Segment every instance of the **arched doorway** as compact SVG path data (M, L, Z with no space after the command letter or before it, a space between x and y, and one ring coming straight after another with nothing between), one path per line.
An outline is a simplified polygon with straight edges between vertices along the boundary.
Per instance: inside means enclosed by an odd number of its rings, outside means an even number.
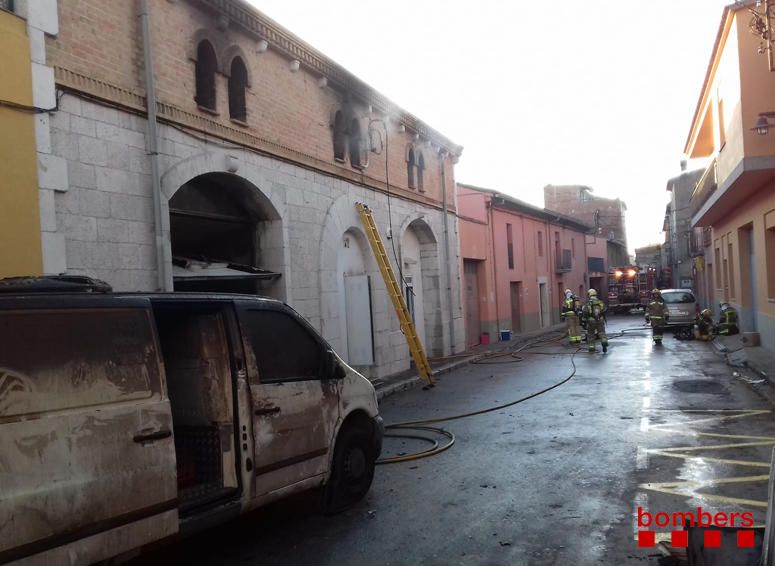
M339 353L351 366L368 366L374 364L374 354L371 297L371 284L366 265L365 246L368 245L363 234L358 230L350 228L343 235L337 256L337 282L339 293L339 312L340 334L342 338L342 346Z
M258 294L284 298L283 286L277 283L284 270L283 241L281 219L276 209L255 185L241 177L229 173L215 172L197 176L180 187L169 201L170 221L170 234L172 253L174 290L182 291L232 292Z
M438 245L432 230L423 219L415 219L407 227L402 236L401 243L401 269L403 277L402 287L407 304L419 337L427 353L430 357L443 355L443 334L441 324L440 286Z

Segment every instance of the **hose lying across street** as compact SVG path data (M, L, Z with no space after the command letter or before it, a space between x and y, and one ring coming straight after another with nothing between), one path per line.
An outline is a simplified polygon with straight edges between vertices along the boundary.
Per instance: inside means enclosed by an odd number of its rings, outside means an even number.
M430 444L429 448L408 454L404 454L378 459L376 464L391 464L415 460L439 454L452 447L455 442L455 434L445 429L428 425L467 418L501 410L524 402L548 392L570 381L578 373L574 357L583 350L580 346L571 352L533 352L525 351L540 344L556 342L564 338L567 334L563 332L530 340L516 347L510 347L504 350L494 352L472 362L474 364L494 364L515 363L523 361L526 355L570 355L572 370L566 377L550 386L528 395L512 401L483 409L466 413L431 419L408 421L386 425L386 431L403 431L394 433L386 432L385 437L420 440ZM649 331L649 327L633 327L620 330L609 338L624 337L627 333ZM446 438L446 443L442 444L437 440L418 434L412 434L413 431L427 432ZM523 356L516 355L520 352L524 352Z

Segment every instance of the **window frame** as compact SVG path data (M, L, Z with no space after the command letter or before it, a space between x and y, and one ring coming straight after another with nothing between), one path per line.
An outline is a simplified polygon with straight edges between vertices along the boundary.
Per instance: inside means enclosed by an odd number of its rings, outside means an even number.
M143 363L148 369L146 388L133 393L106 400L83 402L72 401L70 405L52 406L15 414L0 414L0 423L17 418L21 415L28 417L33 415L56 414L97 406L109 406L127 403L142 403L154 397L166 394L166 384L163 369L162 354L149 300L143 299L120 299L94 300L90 297L74 297L64 301L59 297L41 297L26 297L24 301L13 300L7 301L0 299L0 313L6 312L8 321L13 316L22 316L28 315L76 316L80 315L110 317L112 313L121 316L136 316L136 322L142 324L147 330L145 349L150 348ZM23 375L27 379L31 379L16 368L8 367L9 375ZM110 344L114 345L120 334L116 333ZM81 395L87 398L86 391L81 391ZM136 353L142 353L139 348Z
M229 72L227 88L228 93L229 113L230 120L242 124L247 124L248 111L247 106L247 90L249 87L249 74L246 63L240 55L235 55L231 60L229 67ZM235 78L235 64L241 65L241 69L236 70L244 75ZM242 111L238 115L238 111Z
M199 109L212 113L217 113L217 88L216 79L218 71L218 62L217 53L214 46L210 40L204 38L197 43L195 65L195 89L194 100ZM211 62L212 68L203 68L204 65L202 49L205 44L209 47L209 54L212 58ZM212 100L204 100L202 94L206 94L210 96ZM207 85L203 84L205 79L210 80ZM203 93L206 85L209 92ZM211 101L211 105L206 103Z
M515 268L514 254L513 235L513 229L511 223L506 223L507 252L507 263L509 271Z
M407 171L407 185L409 189L417 189L416 182L415 172L416 162L416 154L415 150L413 146L409 145L407 149L406 155Z
M363 133L359 118L353 117L350 122L350 129L348 139L349 153L350 163L351 167L358 169L365 169L366 165L363 154Z
M326 357L333 352L331 348L306 319L293 309L285 305L247 301L237 301L238 321L243 343L248 370L248 382L250 386L272 385L295 382L322 382L328 379L325 374L327 365ZM272 379L264 379L261 374L257 357L252 343L249 315L253 312L276 312L288 317L297 323L303 332L307 333L319 350L320 363L317 376L302 376L290 378Z
M348 139L344 111L339 109L334 112L334 116L332 121L333 139L334 160L341 163L345 163L347 156L347 149Z
M425 192L424 181L425 161L423 153L417 150L416 155L416 188L421 192Z

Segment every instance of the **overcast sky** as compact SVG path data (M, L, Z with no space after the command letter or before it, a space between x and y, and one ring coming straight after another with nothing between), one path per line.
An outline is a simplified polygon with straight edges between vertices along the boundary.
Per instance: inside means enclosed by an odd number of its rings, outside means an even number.
M680 173L680 159L722 14L728 0L649 0L645 2L590 0L477 0L391 0L383 3L370 0L250 0L256 7L464 148L456 173L457 181L492 188L543 207L543 187L547 184L584 184L592 187L597 195L622 198L628 205L627 223L630 248L661 241L667 179Z

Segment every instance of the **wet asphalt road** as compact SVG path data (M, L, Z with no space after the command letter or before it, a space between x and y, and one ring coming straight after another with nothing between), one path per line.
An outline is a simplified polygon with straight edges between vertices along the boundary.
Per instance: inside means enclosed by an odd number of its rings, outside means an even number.
M332 518L318 514L312 497L280 504L137 561L144 563L324 565L656 564L657 550L637 548L635 514L638 505L652 512L688 511L700 505L709 512L753 511L757 524L764 522L768 464L775 439L774 390L744 372L737 378L709 344L666 337L663 347L654 347L645 329L612 339L608 354L579 352L574 358L578 373L564 385L525 403L476 417L439 424L457 436L453 448L432 458L378 467L371 493L357 507ZM535 348L521 361L506 357L493 360L507 363L470 365L445 376L433 391L412 390L385 399L380 408L387 422L439 417L495 406L537 391L568 376L572 370L570 346L548 343ZM410 440L386 439L385 454L409 452L425 446ZM642 325L642 315L609 320L608 334Z

